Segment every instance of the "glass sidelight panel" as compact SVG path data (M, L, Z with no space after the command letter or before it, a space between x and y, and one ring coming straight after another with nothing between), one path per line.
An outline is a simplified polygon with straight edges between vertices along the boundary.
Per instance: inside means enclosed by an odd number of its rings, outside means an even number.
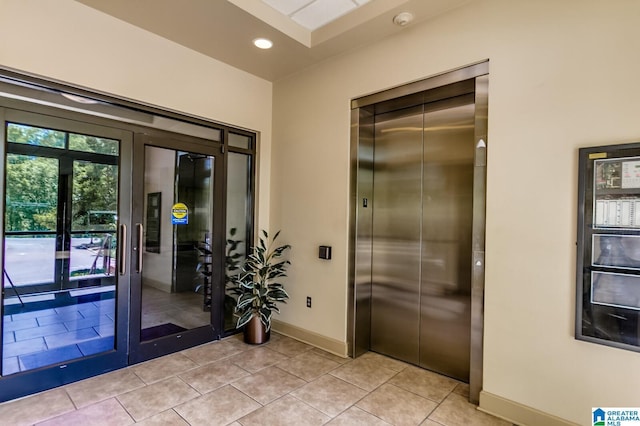
M70 275L69 284L73 283L77 286L86 286L86 281L99 279L114 276L116 267L116 259L115 255L116 243L118 187L118 167L114 165L93 163L88 161L73 161L73 170L71 226L71 242L69 264Z
M234 311L236 303L235 295L232 291L234 277L239 273L245 261L246 254L251 244L250 239L252 227L251 182L251 156L247 154L230 152L228 157L227 174L227 200L226 225L225 274L224 317L224 325L225 331L235 331L235 324Z
M142 255L141 316L140 341L143 342L211 324L212 292L212 272L213 194L215 158L206 155L150 146L145 146L144 191L145 211L143 224L146 234L141 240L154 242L152 246L145 246Z
M4 236L2 376L65 362L115 349L116 235L118 200L118 140L98 138L21 124L7 123L5 174L5 232ZM85 142L99 140L110 146L109 150L86 149L76 153L80 139L85 141L84 147L97 145ZM75 137L76 143L72 150L71 142Z
M38 284L50 284L55 282L56 234L56 218L58 207L58 186L59 164L58 159L12 154L8 154L5 165L5 170L7 182L5 200L5 258L4 275L10 279L13 286L10 290L10 295L5 296L5 303L12 303L18 292L17 287L28 287Z

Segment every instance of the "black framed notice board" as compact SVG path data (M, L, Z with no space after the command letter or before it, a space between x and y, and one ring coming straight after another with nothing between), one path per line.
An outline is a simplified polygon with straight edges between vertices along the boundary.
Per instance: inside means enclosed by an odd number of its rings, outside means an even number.
M597 343L640 352L640 143L583 148L579 152L579 186L577 247L576 338Z

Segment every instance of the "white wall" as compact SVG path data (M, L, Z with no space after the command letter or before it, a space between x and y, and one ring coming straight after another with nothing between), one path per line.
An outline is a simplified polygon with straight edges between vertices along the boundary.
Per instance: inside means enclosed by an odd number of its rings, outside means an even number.
M640 36L640 2L633 0L480 0L418 26L407 27L400 35L329 61L274 84L274 141L272 165L271 229L283 228L283 236L293 247L291 272L288 286L292 299L277 319L340 341L346 340L347 260L349 174L350 99L486 59L490 60L484 381L485 391L577 423L588 424L593 406L639 406L640 354L575 340L573 336L575 308L575 254L577 202L577 148L585 146L630 142L640 140ZM327 262L316 259L318 244L334 245L334 260ZM305 296L313 296L314 308L305 308Z
M144 200L143 212L148 212L147 197L149 193L159 192L161 195L159 224L160 228L160 242L159 253L143 252L143 262L144 266L143 276L144 280L143 285L149 285L165 292L171 293L173 277L173 229L171 211L174 201L174 179L167 178L175 176L176 153L172 150L153 147L147 149L145 153ZM145 216L144 230L148 229Z
M261 161L259 176L261 188L258 202L259 224L266 228L269 218L269 170L271 142L271 124L272 84L268 82L109 16L72 0L43 1L39 0L0 0L0 65L104 92L203 117L260 132L259 156Z

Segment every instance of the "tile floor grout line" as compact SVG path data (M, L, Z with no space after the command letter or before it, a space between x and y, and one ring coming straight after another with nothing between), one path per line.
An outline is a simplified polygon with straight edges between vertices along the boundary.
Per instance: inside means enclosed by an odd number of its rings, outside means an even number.
M332 419L332 420L338 417L342 414L349 410L349 409L354 407L359 409L368 413L368 412L368 411L356 406L357 404L358 403L371 394L375 389L371 391L364 391L368 393L366 393L360 398L352 403L348 407L344 409L334 416L329 415L331 414L326 413L324 413L333 418ZM357 387L357 386L353 384L336 377L336 379L340 380L347 384L352 386ZM379 417L372 413L368 414L374 415L374 416L379 418Z
M179 373L172 376L181 381L190 388L194 390L194 391L199 395L191 400L193 400L202 397L213 391L203 393L201 392L197 389L192 386L181 377L178 375L183 373ZM176 407L172 407L172 409L174 408ZM179 405L183 403L178 404Z
M79 410L79 408L76 404L72 397L71 396L68 391L68 387L65 386L64 389L65 393L73 405L75 409L75 410Z
M293 390L287 393L286 393L275 400L266 405L268 405L287 396L289 396L299 401L308 407L325 415L331 418L330 422L334 417L329 414L323 412L323 411L316 408L310 405L310 404L303 400L291 394Z
M443 397L441 401L438 401L432 398L422 395L419 394L411 390L397 384L391 383L385 383L415 395L428 400L437 404L441 404L449 395L453 393L453 388L452 390L447 392L447 394Z
M134 417L126 408L119 399L115 396L111 397L118 403L131 419L133 422L133 424L137 423L135 418ZM107 400L111 398L108 398L100 402L102 402ZM95 403L93 404L86 406L88 407L92 405L95 405Z
M369 392L342 412L347 411L350 407L355 407L377 418L386 423L390 424L375 414L370 412L364 408L357 406L358 403L363 400L382 387L382 386L387 384L410 393L428 401L430 401L436 404L432 410L418 423L421 424L429 418L429 417L440 405L444 401L457 385L450 391L447 394L440 402L434 400L423 396L402 387L389 382L409 367L410 366L406 366L401 370L398 371L392 370L396 373L390 377L370 391L366 389L359 388ZM359 387L359 386L353 383L346 382L354 386ZM337 377L337 379L342 380L341 378Z
M334 416L318 408L312 406L308 403L300 398L292 394L293 390L292 391L286 394L305 404L310 407L317 411L318 411L327 416L331 418L330 419L328 423L343 412L344 410Z
M183 417L180 413L175 410L175 407L173 407L169 409L164 411L164 412L171 411L173 412L188 425L191 426L191 425L186 418ZM159 414L161 414L160 412Z
M263 404L259 401L250 395L233 385L233 383L226 384L232 387L236 390L257 403L261 406L257 408L251 412L255 411L273 402L279 398L277 398L267 403L268 404ZM218 390L224 387L225 386L221 386ZM214 392L216 391L211 391Z
M65 415L78 411L75 408L74 410L66 411L66 412L55 415L45 415L44 418L38 420L31 424L35 426L36 425L56 418ZM72 401L65 390L64 394L65 394L73 406L75 407L75 406ZM49 392L47 391L43 391L42 393Z

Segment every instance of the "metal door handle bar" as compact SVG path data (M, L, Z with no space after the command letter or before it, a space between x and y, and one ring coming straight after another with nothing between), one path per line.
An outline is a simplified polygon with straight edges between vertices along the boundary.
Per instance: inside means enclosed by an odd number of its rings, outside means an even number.
M127 229L125 224L121 224L119 228L118 244L119 246L118 250L119 252L119 260L118 271L120 275L126 275L126 251L127 241L126 243L127 235Z
M143 266L143 252L142 248L143 236L143 226L140 222L136 224L137 230L137 259L136 272L141 273Z

